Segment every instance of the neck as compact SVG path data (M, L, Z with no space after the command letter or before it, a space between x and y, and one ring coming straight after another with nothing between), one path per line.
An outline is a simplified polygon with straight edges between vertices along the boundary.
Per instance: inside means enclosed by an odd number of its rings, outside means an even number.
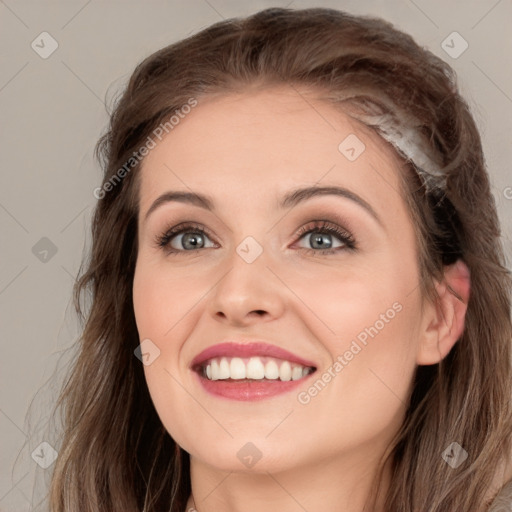
M289 469L278 472L267 472L262 469L258 472L220 471L191 456L190 462L192 494L188 501L186 512L267 512L269 508L283 512L293 512L311 510L341 510L345 512L383 512L384 497L390 481L390 460L384 467L381 485L377 493L373 492L372 487L377 471L378 461L372 452L364 453L361 449L356 453L337 459L324 460L306 467Z

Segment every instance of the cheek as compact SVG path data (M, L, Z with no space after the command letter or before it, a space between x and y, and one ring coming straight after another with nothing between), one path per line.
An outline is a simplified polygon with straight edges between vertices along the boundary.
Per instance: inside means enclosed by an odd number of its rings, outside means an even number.
M182 328L194 315L194 308L200 301L207 289L206 280L195 275L185 275L179 271L166 269L164 265L151 265L141 262L136 269L133 286L133 295L134 311L138 330L141 338L148 338L162 341L175 334L176 330Z
M138 262L134 276L133 289L133 300L136 323L140 339L149 339L158 347L159 355L151 364L144 366L144 373L149 392L156 410L163 424L172 437L183 447L192 454L197 443L197 434L190 427L190 419L195 418L211 419L189 393L190 377L183 367L182 347L197 323L200 303L210 287L206 275L197 273L190 275L184 271L169 271L170 267L160 263L156 265L142 258ZM222 436L218 424L212 421L207 424L208 430Z
M151 398L157 413L166 430L179 445L190 453L194 453L197 448L197 434L191 426L198 419L210 418L205 413L198 402L192 399L187 389L188 385L174 369L168 367L168 363L163 358L159 358L149 366L144 367L146 381ZM214 421L206 424L204 429L219 437L222 433Z
M421 305L418 292L414 284L418 282L418 274L415 265L400 264L390 258L388 265L378 265L379 273L369 267L360 272L315 281L319 286L300 289L301 298L308 304L314 304L315 311L322 320L322 325L311 316L311 328L329 354L330 362L317 372L317 378L303 393L299 402L304 405L304 414L310 417L319 417L329 409L330 421L323 427L330 429L334 440L338 429L344 430L347 437L365 439L387 428L398 428L404 413L416 365L417 329L421 316Z
M414 327L420 322L420 305L417 289L419 275L414 260L414 254L402 260L390 252L378 258L366 258L362 264L349 262L338 270L332 266L316 269L307 276L289 270L282 272L283 279L306 307L298 305L301 309L295 311L321 341L333 359L349 350L353 341L357 341L362 350L356 359L364 359L373 355L376 359L380 358L388 364L391 357L399 363L407 354L414 341Z
M346 323L351 325L345 334L332 341L329 345L333 363L317 371L317 376L298 398L300 414L295 415L297 420L304 418L304 423L313 418L326 418L321 426L316 427L329 442L328 450L343 450L350 446L361 446L370 441L377 439L386 432L390 435L398 429L403 421L415 367L414 343L411 337L414 330L414 322L409 310L404 306L388 323L375 322L374 314L361 315L358 321L346 317Z

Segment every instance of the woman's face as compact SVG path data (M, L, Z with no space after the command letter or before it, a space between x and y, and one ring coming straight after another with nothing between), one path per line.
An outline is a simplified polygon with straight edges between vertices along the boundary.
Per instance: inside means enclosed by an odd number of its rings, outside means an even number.
M342 459L364 464L378 457L402 422L416 361L422 315L416 248L412 222L399 192L399 160L385 142L365 128L312 96L285 87L203 100L148 153L140 173L139 250L133 286L134 309L145 362L144 370L153 403L168 432L197 462L225 470L276 471ZM170 228L191 223L182 233L166 236ZM178 200L170 196L177 192L191 194ZM208 200L191 199L194 193Z

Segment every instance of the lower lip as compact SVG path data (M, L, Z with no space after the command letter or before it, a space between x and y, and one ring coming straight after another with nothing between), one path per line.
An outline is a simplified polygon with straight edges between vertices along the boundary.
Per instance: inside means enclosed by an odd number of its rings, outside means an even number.
M247 380L233 381L217 380L213 381L196 374L197 378L204 389L209 393L213 395L229 399L241 401L254 401L268 398L291 391L305 382L313 373L301 379L288 381L272 380Z

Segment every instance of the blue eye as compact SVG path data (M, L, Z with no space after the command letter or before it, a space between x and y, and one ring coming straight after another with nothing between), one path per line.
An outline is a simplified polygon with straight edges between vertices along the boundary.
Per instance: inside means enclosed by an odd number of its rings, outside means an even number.
M156 238L158 246L165 248L167 252L171 253L182 252L188 252L199 249L204 248L205 240L208 236L206 232L198 225L187 223L183 223L167 231L162 235ZM172 245L175 239L178 239L181 235L181 241L176 242L183 248L178 248Z
M344 250L354 250L356 246L353 236L347 231L328 221L313 221L298 231L295 236L300 239L304 238L312 247L300 247L301 250L322 255L332 254ZM207 248L216 247L214 243L209 246L205 246L205 241L210 239L208 232L198 225L191 223L183 223L166 231L164 234L157 236L156 241L157 245L163 249L169 254L185 253ZM336 241L332 238L339 240L336 246Z
M323 255L333 254L341 250L354 250L356 246L353 236L347 231L328 221L315 221L300 229L296 236L300 239L304 237L311 244L312 248L302 248L309 253L315 253ZM335 247L332 238L337 238L341 243Z

